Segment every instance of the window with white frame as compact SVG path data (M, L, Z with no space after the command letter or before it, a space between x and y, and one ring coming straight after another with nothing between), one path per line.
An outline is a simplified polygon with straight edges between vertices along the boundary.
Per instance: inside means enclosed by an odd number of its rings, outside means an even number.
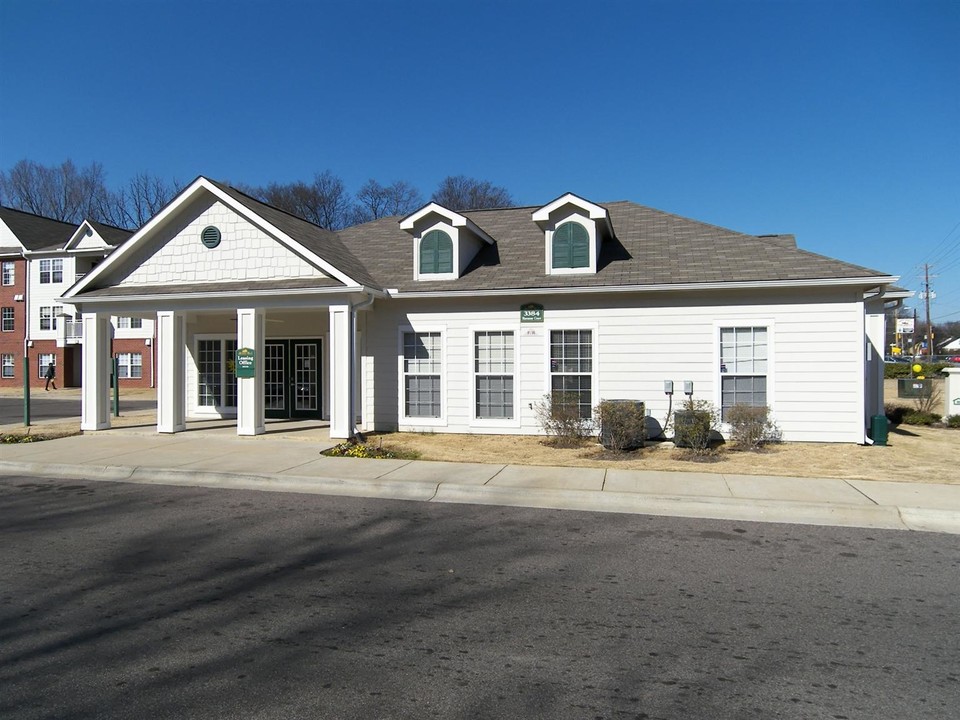
M56 367L56 355L52 353L41 353L38 357L38 370L39 374L38 377L42 379L46 377L47 369L51 366Z
M63 259L44 259L40 261L40 284L63 283Z
M235 339L202 339L197 341L198 399L198 405L204 407L237 407L237 384L235 364L235 356L237 344Z
M441 230L435 229L426 233L420 241L419 254L419 274L424 275L430 274L453 273L453 242L449 234Z
M14 378L15 376L14 354L3 354L0 358L0 377L7 378Z
M749 327L720 327L720 381L722 418L726 420L728 410L737 404L763 407L767 405L768 344L768 328L751 326Z
M2 285L7 286L15 284L15 265L13 261L2 261L2 272L0 272L0 276L2 276Z
M442 336L440 332L403 332L403 371L404 413L405 417L438 418L442 417Z
M118 353L116 357L118 361L118 377L122 379L137 378L142 378L142 353Z
M592 383L593 359L592 330L553 330L550 334L550 360L551 392L552 402L567 405L576 405L582 418L592 418Z
M62 312L62 306L40 306L40 330L57 330L57 318Z
M475 413L477 419L512 419L514 415L514 333L510 331L476 331L475 336L474 357L475 385Z
M142 318L135 318L120 316L117 319L117 329L138 329L142 328Z
M2 315L2 320L0 320L0 328L4 332L12 332L15 328L15 311L14 307L3 307L0 311Z

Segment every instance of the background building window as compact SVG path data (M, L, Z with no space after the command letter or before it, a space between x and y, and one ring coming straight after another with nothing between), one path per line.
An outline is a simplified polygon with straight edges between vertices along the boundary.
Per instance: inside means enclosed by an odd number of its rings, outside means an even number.
M2 320L0 320L0 328L4 332L12 332L15 328L15 317L14 313L15 311L14 307L3 307L1 312L2 314Z
M7 378L14 378L15 376L14 354L3 354L0 358L0 377Z
M2 268L2 285L6 286L15 284L15 265L13 261L2 261Z
M550 355L551 390L553 402L569 401L577 404L581 418L592 418L592 330L555 330L551 332Z
M729 409L738 403L753 406L767 406L767 371L768 367L767 340L768 335L766 327L731 327L720 329L720 350L721 400L722 416L725 421Z
M118 377L122 379L125 378L142 378L142 353L120 353L117 355L118 363Z
M477 331L475 335L475 411L477 419L512 419L514 415L514 335L512 331Z
M40 306L40 330L57 330L57 318L62 312L62 306Z
M552 268L588 268L590 263L589 244L589 235L585 227L575 222L566 222L556 228L553 234L552 243Z
M135 318L120 316L117 319L117 329L138 329L142 328L142 318Z
M441 401L442 345L440 332L415 333L406 331L403 335L404 412L405 417L441 418Z
M420 243L420 274L453 273L453 245L452 240L448 234L440 230L433 230L424 235Z
M56 366L56 355L51 353L41 353L38 357L38 370L39 372L38 377L42 379L46 377L47 368L51 365Z
M63 259L46 259L40 261L40 284L63 283Z

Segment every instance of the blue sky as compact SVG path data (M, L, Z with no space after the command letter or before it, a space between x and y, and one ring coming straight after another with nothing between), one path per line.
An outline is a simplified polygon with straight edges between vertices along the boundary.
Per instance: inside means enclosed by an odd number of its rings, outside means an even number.
M355 191L367 179L410 181L427 197L445 175L464 174L505 186L521 204L540 205L569 190L596 202L627 199L747 233L793 232L803 248L902 276L900 284L920 291L923 263L933 264L933 320L960 318L960 2L807 1L657 2L478 1L472 2L111 1L0 0L0 169L26 158L45 164L101 162L116 186L141 170L186 182L200 174L235 183L305 180L328 168Z

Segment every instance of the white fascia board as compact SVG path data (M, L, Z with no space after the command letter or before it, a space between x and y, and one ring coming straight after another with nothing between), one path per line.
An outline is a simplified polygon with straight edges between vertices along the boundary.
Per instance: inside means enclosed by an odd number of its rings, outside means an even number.
M410 231L414 229L415 224L432 213L436 213L442 217L455 227L462 227L466 226L468 219L464 216L448 209L435 202L430 202L427 205L404 218L400 220L400 228L406 231Z
M386 293L359 285L343 287L278 289L249 290L239 294L235 291L164 293L149 293L145 287L145 293L137 295L77 297L73 295L56 298L60 301L92 306L96 305L151 302L161 304L165 301L195 301L231 299L239 306L243 306L244 300L248 298L254 299L259 298L307 297L321 295L329 295L363 293L376 297L387 297Z
M509 288L491 290L437 291L415 291L393 292L389 296L396 298L466 297L489 297L533 294L546 295L662 292L675 291L696 291L750 289L764 289L857 286L894 282L896 278L892 277L853 278L801 280L769 281L760 282L752 281L730 282L605 286Z
M202 176L200 176L170 203L124 243L117 252L113 253L65 294L65 297L71 297L82 291L102 276L110 273L114 267L121 265L124 259L145 244L181 207L194 199L199 192L206 191L213 195L231 209L249 221L263 228L288 248L318 267L330 276L349 286L360 285L356 281L318 256L250 210Z
M535 211L532 216L533 221L537 223L547 222L551 213L566 204L571 204L579 208L585 212L591 220L599 220L604 219L608 220L608 214L606 209L601 206L594 204L572 193L567 193Z
M83 240L89 230L91 237L97 238L101 246L100 250L107 250L110 246L104 241L102 237L90 223L88 220L84 220L77 229L65 245L64 250L70 252L89 252L97 250L96 248L85 248L78 251L77 248Z

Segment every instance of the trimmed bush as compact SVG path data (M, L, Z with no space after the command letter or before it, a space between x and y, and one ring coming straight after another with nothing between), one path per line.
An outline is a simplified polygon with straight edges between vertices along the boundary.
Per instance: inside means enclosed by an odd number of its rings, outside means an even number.
M674 413L674 444L678 447L688 448L695 454L708 454L714 433L718 432L719 424L719 415L712 403L704 400L697 400L689 396L683 404L682 409Z
M909 411L903 418L903 423L911 425L928 426L938 423L941 419L942 415L933 412Z
M600 440L604 447L616 453L621 453L644 446L645 436L645 416L644 403L632 401L619 401L603 400L595 409L595 417L600 428Z
M546 395L534 405L538 423L545 433L553 439L554 444L565 447L574 447L582 444L591 433L592 422L590 417L585 418L580 415L579 396L575 393L563 393L559 392Z
M908 408L898 405L885 404L884 408L885 414L891 427L896 426L902 423L904 417L908 411Z
M751 406L738 403L729 409L726 420L731 426L731 439L735 446L739 449L756 451L769 444L782 442L782 432L769 415L769 408L765 406Z
M960 428L960 414L956 414L945 417L945 423L948 427L953 428Z
M910 378L913 374L911 370L913 365L918 363L908 362L886 363L884 366L884 377L887 379ZM950 363L940 362L931 363L925 362L920 362L922 369L918 374L929 378L934 377L942 371L946 367L950 367Z

